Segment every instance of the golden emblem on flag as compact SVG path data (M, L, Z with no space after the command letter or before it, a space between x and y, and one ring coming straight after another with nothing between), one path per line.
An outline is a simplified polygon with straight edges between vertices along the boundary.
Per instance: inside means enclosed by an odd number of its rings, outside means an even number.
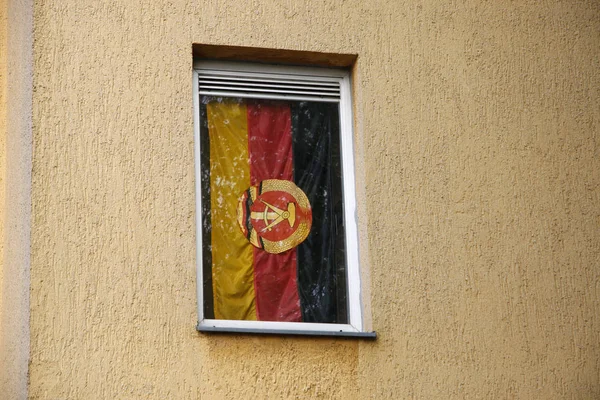
M238 203L237 218L241 231L250 243L256 247L264 250L269 253L277 254L296 247L306 239L310 231L312 223L312 213L309 201L305 193L292 182L287 180L268 179L250 187L241 196Z

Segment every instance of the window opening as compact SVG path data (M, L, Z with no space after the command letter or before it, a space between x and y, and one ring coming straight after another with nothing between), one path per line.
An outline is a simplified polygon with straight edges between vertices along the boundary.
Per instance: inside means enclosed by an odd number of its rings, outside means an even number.
M229 330L258 332L362 334L362 323L355 210L350 83L347 71L315 68L304 68L204 61L196 64L194 72L197 178L199 331Z

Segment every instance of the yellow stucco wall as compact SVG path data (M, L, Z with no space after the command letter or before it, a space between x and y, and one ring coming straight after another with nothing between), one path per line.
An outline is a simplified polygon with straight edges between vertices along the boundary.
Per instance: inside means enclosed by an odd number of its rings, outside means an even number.
M31 277L31 352L29 394L32 398L90 399L95 398L435 398L592 398L600 396L600 45L600 5L595 0L530 2L348 0L344 1L259 1L50 0L34 3L33 159ZM355 72L356 129L363 249L370 280L372 326L380 334L377 343L326 339L207 336L196 333L194 185L191 84L192 42L359 54Z
M0 1L0 100L0 289L0 398L13 399L25 398L27 392L30 332L29 327L30 306L29 308L31 206L32 160L31 156L32 122L32 85L33 71L32 44L32 9L30 0Z
M6 83L7 67L7 23L8 19L7 10L7 0L0 0L0 210L5 210L5 181L6 165L6 134L7 124L6 117L7 101L6 97L7 89ZM3 277L3 270L2 265L4 257L4 212L0 212L0 287L2 287ZM0 327L2 327L2 296L0 291Z

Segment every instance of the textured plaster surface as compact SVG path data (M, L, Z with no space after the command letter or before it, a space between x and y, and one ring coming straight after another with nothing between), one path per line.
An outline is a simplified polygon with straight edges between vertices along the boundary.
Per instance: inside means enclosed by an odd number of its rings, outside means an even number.
M33 58L32 53L32 6L29 0L0 1L0 60L0 89L3 93L0 97L0 188L0 220L0 237L2 249L0 263L0 398L13 399L23 399L27 397L28 368L30 340L29 319L30 314L29 291L31 193L32 85Z
M46 0L35 3L33 208L32 225L30 397L39 399L188 398L597 398L600 393L600 13L597 1L497 2L471 1L254 1ZM364 260L367 265L372 326L380 334L377 342L242 336L207 336L196 333L193 139L191 89L192 43L217 44L359 54L355 68L356 142Z
M4 240L5 208L5 190L6 168L6 146L7 124L7 98L6 100L7 90L7 39L7 25L8 19L7 0L0 0L0 288L3 281ZM2 329L2 314L3 310L2 303L2 293L0 290L0 329Z
M361 344L358 364L360 393L378 398L462 398L585 399L600 398L600 2L447 2L408 3L388 2L374 14L363 8L363 27L377 27L375 44L360 50L363 129L366 145L366 178L368 190L373 322L381 338L375 347Z

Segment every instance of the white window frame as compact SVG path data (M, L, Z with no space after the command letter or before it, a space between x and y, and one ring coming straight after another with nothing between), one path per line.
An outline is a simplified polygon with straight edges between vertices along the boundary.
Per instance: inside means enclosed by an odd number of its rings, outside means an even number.
M354 336L376 337L374 332L364 332L359 257L353 135L353 122L350 72L346 70L314 67L302 67L202 60L194 62L193 77L194 127L196 192L197 284L198 323L197 330L204 332L213 331L288 334ZM340 145L341 153L346 255L348 318L348 324L321 323L250 321L205 319L203 313L204 299L202 253L202 217L200 143L200 97L205 93L199 89L199 74L208 72L236 76L249 76L265 78L286 79L298 81L338 82L340 90L339 99L327 100L339 103L340 127ZM256 95L251 92L235 93L235 97L270 99L307 100L302 96L291 94ZM213 90L210 95L215 95Z

